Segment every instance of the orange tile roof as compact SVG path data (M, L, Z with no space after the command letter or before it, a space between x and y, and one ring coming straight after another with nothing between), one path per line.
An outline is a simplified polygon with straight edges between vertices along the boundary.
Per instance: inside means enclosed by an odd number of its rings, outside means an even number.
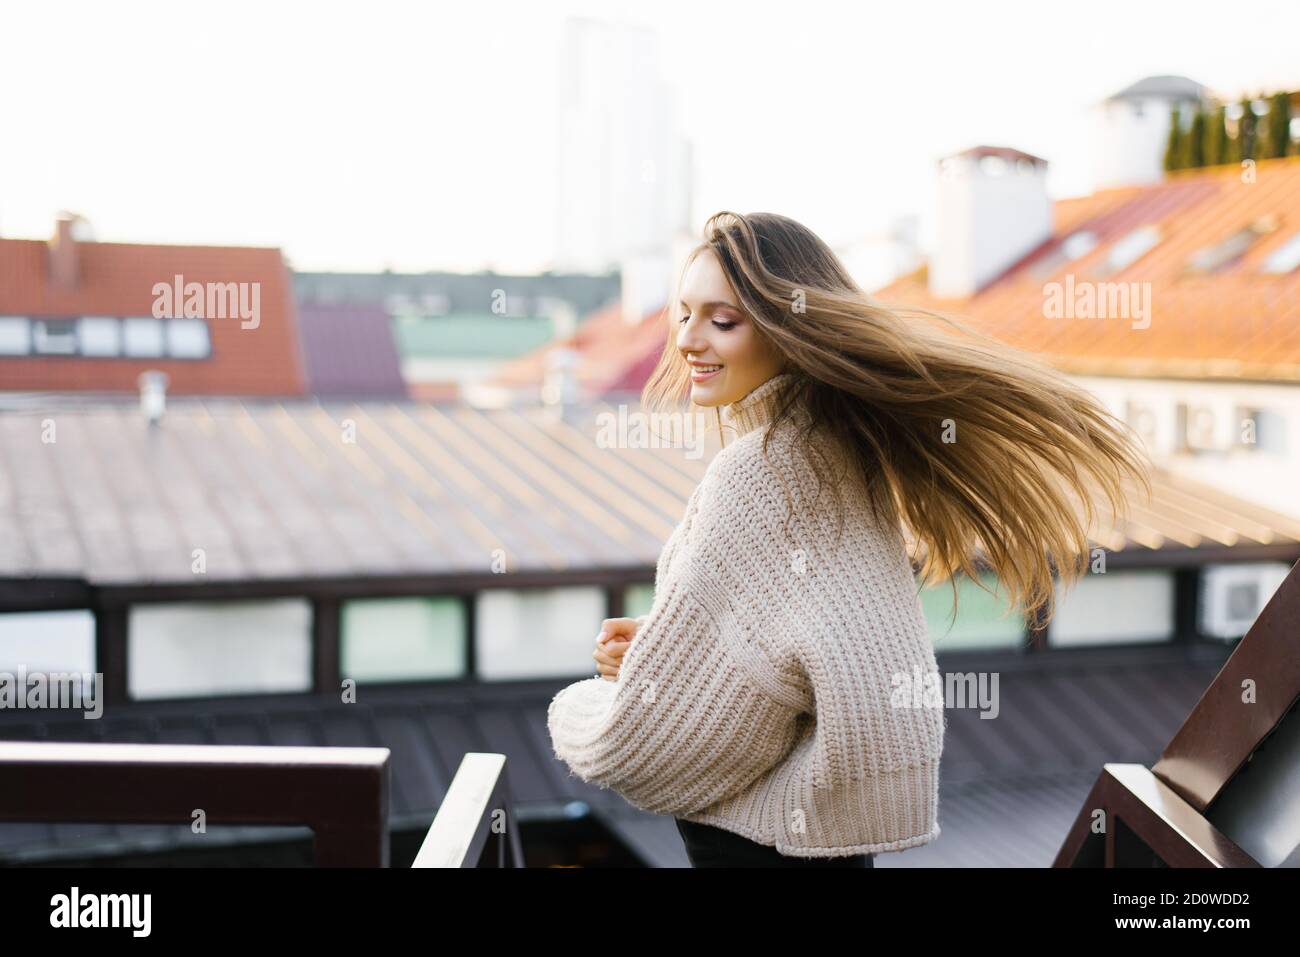
M1082 374L1300 380L1300 268L1278 276L1259 271L1268 255L1300 233L1300 156L1258 162L1254 182L1244 182L1239 165L1173 172L1159 185L1113 189L1055 203L1054 236L975 294L961 299L937 299L927 291L925 267L875 292L876 299L891 305L939 309L1019 348L1041 354L1064 371ZM1150 283L1151 311L1149 328L1134 328L1131 320L1116 318L1046 318L1044 286L1050 282L1064 283L1068 273L1075 282ZM1198 275L1187 270L1188 259L1265 217L1274 217L1277 229L1263 235L1235 261L1214 272ZM1162 234L1159 243L1123 269L1106 275L1103 265L1117 242L1137 227L1156 224ZM1073 262L1050 263L1068 236L1085 228L1098 238L1097 246Z
M621 301L616 301L594 313L579 326L574 335L562 340L557 340L503 365L493 379L492 383L515 388L539 387L544 379L550 358L556 349L567 346L576 349L579 355L575 378L587 396L596 397L612 390L621 390L631 374L646 363L648 356L657 361L666 340L663 306L649 311L636 324L629 324L623 317ZM642 381L626 388L639 390L645 379L642 375Z

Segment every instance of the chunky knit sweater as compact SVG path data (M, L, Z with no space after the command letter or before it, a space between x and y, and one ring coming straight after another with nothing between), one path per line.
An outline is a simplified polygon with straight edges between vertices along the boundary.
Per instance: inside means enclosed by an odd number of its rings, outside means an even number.
M784 372L722 410L724 424L735 436L715 455L657 561L654 603L623 657L617 681L596 676L564 687L548 705L548 726L555 754L581 779L616 791L635 807L725 829L793 857L820 858L903 850L938 838L938 780L945 725L941 698L936 692L937 666L900 527L874 521L861 481L845 488L842 538L829 491L815 505L817 480L790 439L809 424L796 417L777 426L765 457L762 448L776 394L793 376ZM795 508L787 526L787 493Z

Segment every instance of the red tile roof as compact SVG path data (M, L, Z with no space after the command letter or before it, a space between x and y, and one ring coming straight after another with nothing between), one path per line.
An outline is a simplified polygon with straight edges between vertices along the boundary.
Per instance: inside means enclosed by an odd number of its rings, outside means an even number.
M667 335L662 306L647 313L636 323L628 324L623 315L621 302L616 301L595 313L583 322L571 337L555 341L503 365L491 381L495 384L531 391L544 381L550 358L557 349L567 347L575 349L580 356L575 375L585 396L594 397L614 392L639 392L661 354Z
M90 316L152 316L155 284L183 275L185 282L260 282L260 324L255 328L242 328L240 319L207 319L212 355L205 360L55 357L0 357L0 389L38 391L137 391L137 374L146 369L160 369L170 375L170 392L198 394L302 395L304 383L291 281L278 248L141 245L81 241L76 244L78 283L67 288L51 280L50 244L42 241L0 239L0 315L51 318Z

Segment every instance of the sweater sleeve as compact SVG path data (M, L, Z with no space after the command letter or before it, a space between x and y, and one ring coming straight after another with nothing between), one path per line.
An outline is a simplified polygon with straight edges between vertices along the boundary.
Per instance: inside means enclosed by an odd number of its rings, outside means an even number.
M675 589L652 613L627 651L615 682L597 676L568 686L557 694L548 707L548 727L555 753L579 778L603 788L612 788L635 806L654 813L681 814L694 812L741 791L788 754L797 736L799 711L791 702L774 699L752 675L754 665L720 633L719 623L687 593Z
M786 686L765 654L748 639L744 604L736 601L726 572L690 542L661 584L654 604L625 655L616 682L596 677L567 686L557 694L548 707L548 727L555 753L581 780L619 792L630 804L649 812L681 815L698 811L743 791L791 752L806 726L799 718L810 702ZM749 547L742 535L729 542L720 540L726 528L743 528L745 523L719 521L715 548ZM732 495L730 507L743 514L745 494Z

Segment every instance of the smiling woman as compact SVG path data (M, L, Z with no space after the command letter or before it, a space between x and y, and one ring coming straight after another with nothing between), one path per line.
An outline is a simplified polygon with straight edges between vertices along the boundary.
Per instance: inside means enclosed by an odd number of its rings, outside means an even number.
M595 653L603 676L566 687L551 702L547 721L556 753L584 780L615 789L637 808L674 815L695 866L798 865L817 860L869 867L864 857L914 847L938 838L938 777L945 727L942 699L899 692L937 677L937 665L906 545L905 524L924 553L923 578L977 578L979 550L1012 602L1049 617L1057 579L1077 579L1097 488L1122 515L1124 477L1147 481L1138 443L1093 398L1042 363L932 312L905 314L877 304L856 285L827 245L804 226L780 215L722 213L707 221L703 243L688 256L675 294L667 345L644 393L646 407L675 407L686 392L696 406L711 407L733 439L714 457L657 561L654 606L643 618L606 621L620 639Z
M781 358L746 316L745 310L739 305L716 255L706 250L691 262L682 281L677 322L676 346L691 368L692 400L702 406L720 406L740 399L781 371Z

